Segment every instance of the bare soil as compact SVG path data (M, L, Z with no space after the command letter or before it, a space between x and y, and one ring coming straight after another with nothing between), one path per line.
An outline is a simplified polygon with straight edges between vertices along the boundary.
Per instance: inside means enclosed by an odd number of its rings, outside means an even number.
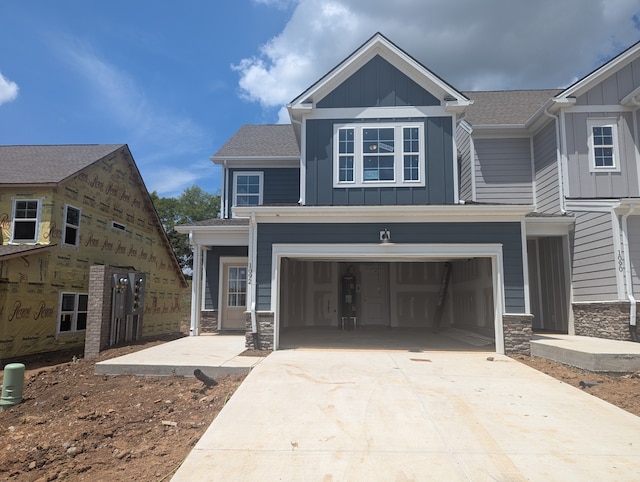
M171 340L166 337L129 346L113 348L103 352L97 360L89 361L74 357L72 352L36 357L26 361L24 402L0 414L0 481L52 481L57 480L90 481L163 481L169 479L242 381L245 375L232 375L217 379L218 385L208 389L196 378L116 376L94 375L94 363ZM582 389L640 417L640 374L594 374L537 357L515 356L517 360L564 382L580 388L580 381L597 384ZM255 354L248 350L245 355Z

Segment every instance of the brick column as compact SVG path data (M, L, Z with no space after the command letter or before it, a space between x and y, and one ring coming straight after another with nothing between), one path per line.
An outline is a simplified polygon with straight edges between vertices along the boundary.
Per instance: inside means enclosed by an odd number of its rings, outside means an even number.
M85 343L84 358L89 359L97 357L101 350L109 345L112 290L112 286L111 281L112 277L118 270L114 267L99 265L90 266L89 283L87 325L85 339Z

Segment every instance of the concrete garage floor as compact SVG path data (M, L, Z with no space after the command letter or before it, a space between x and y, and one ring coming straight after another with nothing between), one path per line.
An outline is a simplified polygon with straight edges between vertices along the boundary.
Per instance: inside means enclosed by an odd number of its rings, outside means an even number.
M275 351L255 367L192 451L172 480L176 481L280 481L299 480L316 481L431 480L461 481L640 480L640 419L578 389L562 383L505 356L483 351L450 351L408 348L403 349L309 348Z

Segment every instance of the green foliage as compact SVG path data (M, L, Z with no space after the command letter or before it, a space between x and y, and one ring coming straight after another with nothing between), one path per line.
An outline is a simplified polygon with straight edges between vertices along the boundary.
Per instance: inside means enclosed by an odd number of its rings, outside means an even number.
M175 226L181 224L189 224L194 222L218 217L220 209L220 193L212 194L207 193L195 185L187 189L177 198L171 198L159 197L155 190L150 195L165 231L183 270L192 268L193 259L191 249L188 243L188 235L176 232Z

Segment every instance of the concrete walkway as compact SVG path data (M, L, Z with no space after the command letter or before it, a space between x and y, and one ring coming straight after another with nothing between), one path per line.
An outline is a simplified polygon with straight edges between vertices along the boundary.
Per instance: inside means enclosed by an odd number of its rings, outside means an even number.
M640 481L640 419L575 387L569 386L504 356L486 352L382 350L292 349L274 352L254 368L172 478L174 482L185 481L451 481L557 481L578 480L603 481Z

